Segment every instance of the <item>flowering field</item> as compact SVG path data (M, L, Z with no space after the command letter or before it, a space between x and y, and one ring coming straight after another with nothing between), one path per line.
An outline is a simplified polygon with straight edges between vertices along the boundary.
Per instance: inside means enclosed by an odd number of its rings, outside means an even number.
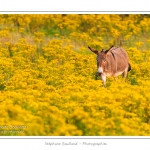
M92 136L100 135L104 136L111 135L132 135L136 136L141 135L150 135L150 43L150 15L144 15L68 15L25 15L0 15L0 135L61 135ZM97 69L95 55L86 47L90 46L99 50L103 49L108 49L111 45L123 47L128 52L132 69L129 73L125 83L121 76L116 80L112 77L107 78L107 88L103 88L101 80L95 80L95 73Z

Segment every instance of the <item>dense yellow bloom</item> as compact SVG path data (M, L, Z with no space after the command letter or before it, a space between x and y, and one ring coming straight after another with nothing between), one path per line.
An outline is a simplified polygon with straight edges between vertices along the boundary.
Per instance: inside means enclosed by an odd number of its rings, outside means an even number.
M149 15L85 15L56 15L50 14L44 15L25 15L0 15L0 135L47 135L51 136L60 135L64 136L76 135L74 136L91 135L150 135L150 96L149 92L150 82L150 41L149 34L150 30L149 26L150 20ZM121 46L128 52L132 68L125 83L120 76L117 80L111 77L107 78L107 88L103 88L101 80L95 80L96 64L95 55L89 51L87 47L90 46L100 51L102 49L108 49L110 45Z

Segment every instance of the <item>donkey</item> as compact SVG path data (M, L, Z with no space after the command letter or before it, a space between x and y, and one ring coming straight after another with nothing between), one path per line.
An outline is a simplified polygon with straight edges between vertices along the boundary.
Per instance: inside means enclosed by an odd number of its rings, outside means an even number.
M131 69L131 65L130 65L128 56L127 52L123 49L119 47L117 47L111 46L109 49L105 50L104 51L103 48L101 52L94 49L90 47L88 47L89 49L97 55L97 69L98 67L97 74L101 77L103 84L103 86L106 87L106 77L109 76L113 76L115 77L121 74L123 74L124 79L126 78L127 74Z

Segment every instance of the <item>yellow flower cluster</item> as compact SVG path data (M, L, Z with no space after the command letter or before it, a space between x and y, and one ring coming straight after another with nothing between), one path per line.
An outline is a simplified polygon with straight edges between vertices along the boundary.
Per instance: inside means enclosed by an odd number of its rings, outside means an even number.
M0 135L40 135L59 136L68 135L75 136L90 135L95 136L100 135L104 136L109 135L132 135L136 136L141 135L150 135L150 94L149 90L150 84L150 40L149 36L150 30L150 15L83 15L55 15L51 14L41 15L6 15L0 15ZM113 44L116 46L121 46L128 52L132 69L129 73L126 82L122 82L122 78L120 76L117 81L110 76L107 81L107 88L103 88L101 80L95 80L96 64L95 55L89 51L87 47L90 46L99 50L109 48Z

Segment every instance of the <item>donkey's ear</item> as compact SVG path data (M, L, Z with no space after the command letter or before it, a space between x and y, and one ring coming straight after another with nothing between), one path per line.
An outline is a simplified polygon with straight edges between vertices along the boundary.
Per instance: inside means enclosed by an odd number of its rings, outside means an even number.
M88 47L92 52L98 55L99 52L96 50L90 47Z
M106 54L107 54L112 51L114 46L112 45L107 51L106 49Z

